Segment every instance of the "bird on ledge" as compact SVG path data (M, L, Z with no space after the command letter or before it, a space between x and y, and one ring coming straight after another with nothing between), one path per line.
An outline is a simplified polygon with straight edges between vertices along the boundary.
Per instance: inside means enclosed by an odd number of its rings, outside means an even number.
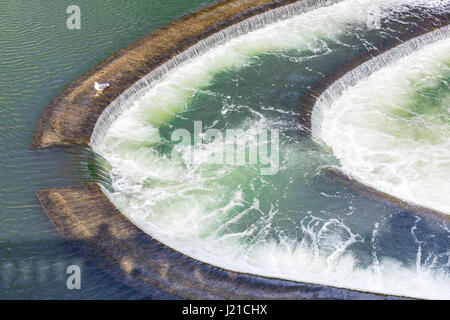
M95 82L95 83L94 87L97 92L102 92L111 86L110 85L109 83L101 83Z

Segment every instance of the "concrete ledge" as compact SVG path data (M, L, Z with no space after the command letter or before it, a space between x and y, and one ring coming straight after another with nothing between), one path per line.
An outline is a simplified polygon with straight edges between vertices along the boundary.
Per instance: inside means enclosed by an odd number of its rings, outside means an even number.
M312 113L317 100L332 84L357 67L382 54L397 47L407 41L446 26L450 23L450 11L439 16L427 17L415 22L415 26L406 30L396 38L388 42L383 43L365 53L354 58L327 74L307 91L301 100L299 106L299 121L303 128L305 134L311 134L312 125L311 120Z
M298 0L224 0L206 7L198 11L175 20L171 23L151 33L140 40L121 50L71 84L58 96L51 103L45 110L40 120L31 144L32 148L43 148L58 145L85 145L89 143L91 134L98 118L106 107L128 88L140 79L178 54L205 38L241 21L269 10L296 2ZM95 81L102 82L111 81L113 86L99 96L93 88Z
M318 285L266 278L223 270L200 262L179 253L156 241L136 227L113 206L96 184L87 184L78 186L38 191L37 196L45 212L61 234L91 261L121 282L145 294L154 293L154 288L183 298L194 299L393 299L393 297L360 292Z

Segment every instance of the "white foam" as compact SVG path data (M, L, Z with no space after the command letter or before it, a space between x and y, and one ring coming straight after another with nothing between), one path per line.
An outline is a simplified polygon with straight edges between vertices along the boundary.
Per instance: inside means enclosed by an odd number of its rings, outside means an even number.
M341 162L343 171L361 182L381 191L415 204L450 214L450 115L443 105L441 112L434 114L429 112L417 113L414 108L432 108L426 105L418 106L414 96L418 91L438 85L450 74L450 40L446 39L426 47L373 74L368 78L345 90L342 95L331 103L328 108L322 108L323 120L316 126L321 128L319 137L330 147ZM442 104L448 104L450 93L446 97L442 97Z

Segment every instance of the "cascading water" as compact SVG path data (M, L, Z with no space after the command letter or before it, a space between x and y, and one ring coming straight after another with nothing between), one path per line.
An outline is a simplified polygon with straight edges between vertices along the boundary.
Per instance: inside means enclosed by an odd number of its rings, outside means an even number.
M449 231L445 224L427 221L403 211L386 207L375 201L361 197L328 177L326 168L340 166L334 156L307 137L301 135L297 119L298 100L304 92L324 74L351 57L364 52L376 43L394 38L399 27L415 23L414 17L407 14L414 10L432 15L448 9L449 1L368 1L347 0L324 7L307 9L301 3L253 19L206 40L141 80L108 108L97 123L91 142L92 149L109 162L111 186L104 191L119 210L145 232L174 249L204 262L234 271L382 293L421 297L450 298ZM194 132L194 121L202 121L202 129L241 130L235 141L238 149L253 143L272 147L272 143L257 139L268 129L279 129L279 162L273 175L261 175L263 166L258 164L236 166L215 164L211 159L227 149L227 139L215 139L196 146L194 154L196 162L186 161L191 149L171 139L178 128ZM370 29L367 24L367 9L377 11L387 26L383 31ZM258 20L260 29L251 27ZM179 157L170 157L175 150Z
M450 27L445 27L410 41L364 64L345 76L330 87L318 100L313 113L313 135L326 143L341 162L343 171L357 180L378 190L415 204L450 214L450 108L450 92L449 88L450 74Z
M161 66L157 68L128 89L105 110L97 121L96 125L92 134L90 143L93 147L102 139L110 124L114 121L126 110L132 106L141 95L143 89L147 90L167 74L185 62L204 53L214 47L229 40L250 32L261 28L274 21L284 19L290 16L318 8L338 2L343 0L304 0L272 10L243 21L213 35L199 42ZM222 60L226 65L222 65L218 64L217 70L235 65L242 64L244 60L253 54L259 53L265 50L273 50L274 48L268 48L256 47L246 53L240 52L236 53L242 57L235 56L228 60L228 62ZM208 83L207 74L203 74L202 82L192 86L197 87ZM179 106L179 100L175 103ZM281 43L277 45L283 47ZM211 76L215 72L210 72Z

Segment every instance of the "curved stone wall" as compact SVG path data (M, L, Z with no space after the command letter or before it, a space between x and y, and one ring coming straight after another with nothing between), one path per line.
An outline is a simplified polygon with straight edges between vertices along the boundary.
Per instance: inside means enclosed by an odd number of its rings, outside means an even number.
M183 298L194 299L386 299L390 297L324 286L260 277L223 270L192 259L173 250L153 239L135 226L110 203L97 184L87 184L78 186L38 191L37 196L45 211L59 232L83 254L90 260L118 280L145 294L150 294L153 287Z

